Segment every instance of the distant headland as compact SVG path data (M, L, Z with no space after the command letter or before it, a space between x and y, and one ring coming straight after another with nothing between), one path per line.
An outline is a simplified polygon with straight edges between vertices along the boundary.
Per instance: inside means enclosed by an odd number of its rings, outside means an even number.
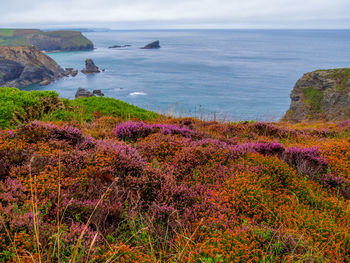
M92 50L94 47L93 43L88 39L79 31L67 30L53 31L45 32L38 29L0 29L0 46L34 46L38 47L42 51L75 51Z

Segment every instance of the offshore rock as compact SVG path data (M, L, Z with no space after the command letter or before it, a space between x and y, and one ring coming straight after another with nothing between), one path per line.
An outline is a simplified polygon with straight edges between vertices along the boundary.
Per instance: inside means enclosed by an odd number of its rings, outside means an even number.
M72 70L70 73L72 77L74 77L78 74L78 70Z
M155 41L151 43L148 44L141 49L159 49L160 47L160 43L158 39L157 41Z
M115 45L108 47L111 49L118 48L122 48L131 47L131 45L127 45L129 44L125 45Z
M321 120L324 121L341 121L350 119L350 69L344 68L339 69L319 70L304 74L302 78L299 79L292 91L290 96L291 100L290 108L282 119L282 120L295 122Z
M100 73L100 72L99 68L95 65L92 59L86 59L85 62L85 67L82 71L82 73L86 74L99 73Z
M96 96L93 93L85 89L81 88L79 88L76 93L75 96L75 98L88 97Z
M104 95L101 90L93 90L93 94L97 96L104 96Z

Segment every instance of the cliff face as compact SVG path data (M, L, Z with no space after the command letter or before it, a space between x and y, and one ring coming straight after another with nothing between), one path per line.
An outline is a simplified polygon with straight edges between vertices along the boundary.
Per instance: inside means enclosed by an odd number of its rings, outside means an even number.
M44 80L53 80L60 77L63 70L55 61L43 53L36 47L0 47L0 85L2 85L18 87L40 82Z
M44 51L68 51L93 50L93 43L79 32L75 31L64 31L66 30L58 31L44 32L39 30L33 29L0 29L0 46L35 46Z
M291 103L290 108L285 115L282 120L297 122L302 121L320 120L331 121L338 121L350 119L350 69L331 69L329 70L320 70L304 74L304 76L299 79L291 93Z

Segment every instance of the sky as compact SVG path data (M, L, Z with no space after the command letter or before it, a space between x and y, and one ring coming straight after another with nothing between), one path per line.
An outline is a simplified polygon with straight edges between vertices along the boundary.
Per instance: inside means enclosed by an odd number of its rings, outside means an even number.
M279 28L350 29L350 0L0 0L0 27L55 28L73 27L124 29L149 29L186 28Z

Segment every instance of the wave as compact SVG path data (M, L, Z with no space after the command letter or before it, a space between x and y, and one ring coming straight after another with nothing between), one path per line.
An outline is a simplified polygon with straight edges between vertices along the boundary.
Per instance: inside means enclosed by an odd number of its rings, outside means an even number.
M144 92L133 92L128 95L132 96L144 96L148 95Z

